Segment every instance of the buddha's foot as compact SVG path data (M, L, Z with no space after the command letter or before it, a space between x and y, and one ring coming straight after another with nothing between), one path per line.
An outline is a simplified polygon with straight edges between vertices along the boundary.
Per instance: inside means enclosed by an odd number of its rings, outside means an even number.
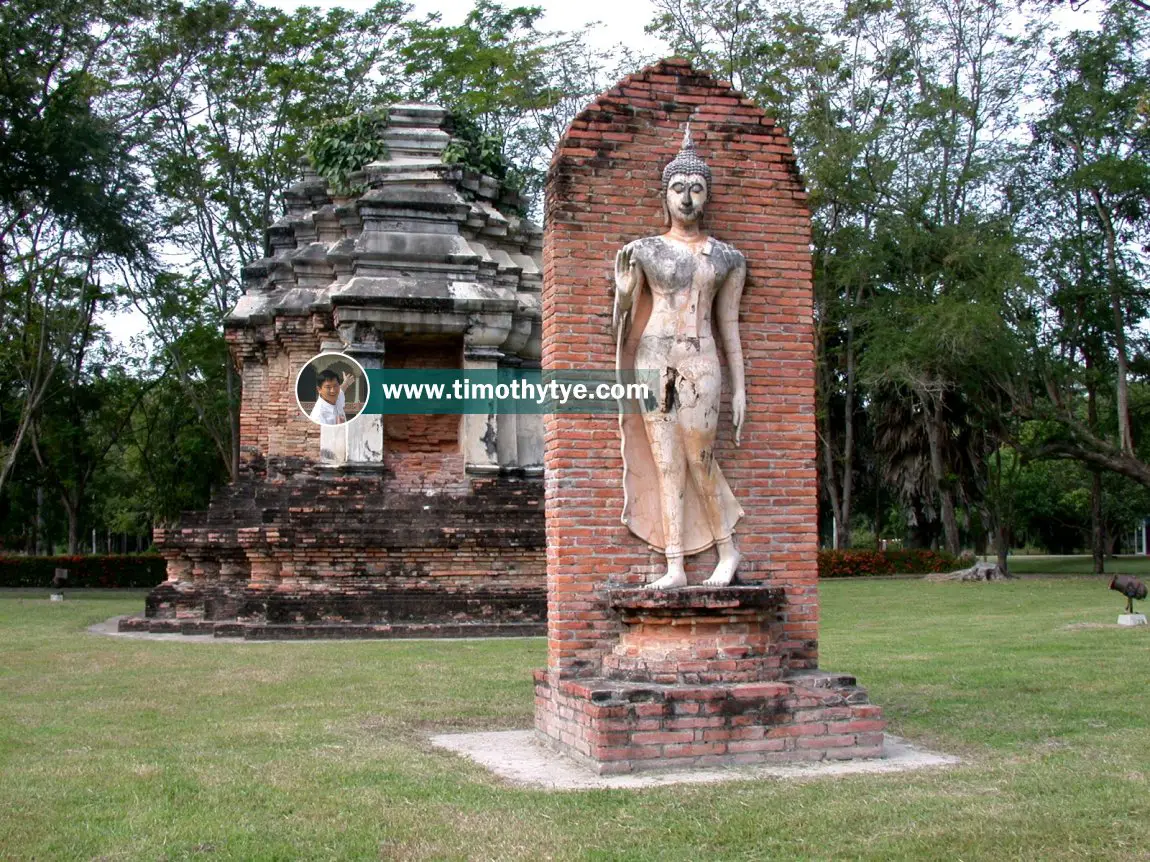
M711 576L703 582L705 586L728 586L732 583L741 559L740 553L732 547L725 553L721 557Z
M672 589L687 586L687 580L684 571L676 571L672 570L658 579L646 585L644 589L657 590Z

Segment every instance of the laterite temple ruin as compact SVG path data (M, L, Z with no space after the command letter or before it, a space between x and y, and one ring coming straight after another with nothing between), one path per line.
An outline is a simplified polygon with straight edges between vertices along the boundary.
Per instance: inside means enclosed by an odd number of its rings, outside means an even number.
M306 419L295 400L295 379L307 361L320 352L343 352L367 368L483 369L540 367L541 230L517 214L521 201L495 180L441 160L450 138L446 111L426 104L392 106L384 138L389 154L351 177L363 190L356 198L340 201L314 172L284 192L285 215L266 231L266 257L244 269L244 294L226 322L226 336L242 381L239 478L215 494L207 511L184 515L178 526L156 530L156 543L167 562L168 580L149 594L145 615L124 620L120 630L269 638L540 634L546 613L542 465L542 415L360 416L346 425L322 428Z

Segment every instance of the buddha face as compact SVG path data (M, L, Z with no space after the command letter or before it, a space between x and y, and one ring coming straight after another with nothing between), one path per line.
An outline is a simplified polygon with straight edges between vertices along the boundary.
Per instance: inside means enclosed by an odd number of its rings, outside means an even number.
M707 199L708 193L707 180L700 174L673 174L669 180L666 192L665 203L672 224L695 225L701 220Z

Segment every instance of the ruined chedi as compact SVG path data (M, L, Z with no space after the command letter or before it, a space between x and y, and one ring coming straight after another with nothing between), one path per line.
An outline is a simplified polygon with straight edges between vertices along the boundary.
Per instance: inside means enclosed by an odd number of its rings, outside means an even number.
M387 155L351 177L360 194L340 201L314 172L284 192L285 215L266 231L266 257L244 269L244 294L224 325L231 354L242 376L241 463L238 480L216 493L207 512L185 514L178 525L157 531L156 544L167 561L168 579L148 596L145 615L124 620L122 629L278 638L540 633L545 614L541 415L361 416L337 429L315 426L300 410L295 397L296 377L311 357L326 351L344 352L363 367L461 369L538 368L540 353L541 232L516 212L521 202L494 179L442 161L451 135L446 112L435 106L401 103L388 111ZM344 435L340 446L327 445L330 433Z

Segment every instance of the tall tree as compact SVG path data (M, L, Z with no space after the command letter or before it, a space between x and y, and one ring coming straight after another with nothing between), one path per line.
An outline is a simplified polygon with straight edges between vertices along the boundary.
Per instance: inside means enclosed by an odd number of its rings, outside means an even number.
M0 181L0 365L10 386L5 401L14 416L0 408L0 491L7 481L60 366L85 338L96 313L107 305L112 295L103 287L116 260L140 260L144 255L140 187L122 130L100 107L100 98L109 88L109 55L121 49L123 37L146 7L142 4L15 1L0 6L0 161L6 166Z
M1123 3L1110 7L1098 32L1076 32L1056 44L1044 91L1046 108L1034 126L1034 170L1046 193L1033 199L1040 261L1055 262L1042 268L1058 318L1046 343L1042 371L1046 398L1028 406L1033 415L1055 420L1036 453L1077 459L1150 485L1150 468L1137 449L1131 414L1130 378L1135 345L1144 339L1138 328L1149 311L1143 286L1150 230L1150 130L1146 118L1146 94L1150 89L1150 37L1145 16L1134 13ZM1104 434L1096 416L1099 402L1112 404L1114 437ZM1112 384L1104 388L1098 373L1111 368ZM1077 392L1084 385L1087 396L1084 406Z
M506 7L492 0L478 0L461 24L444 26L437 18L407 23L405 44L402 49L408 96L442 104L476 127L467 134L491 152L490 165L512 165L511 176L498 177L519 188L533 211L540 211L543 179L554 148L573 116L608 83L607 79L617 71L613 53L590 48L586 31L566 32L540 30L537 25L544 11L535 5Z
M130 428L133 416L150 386L154 384L128 372L106 343L87 346L73 358L65 372L57 375L57 381L31 429L31 446L43 477L56 494L65 514L67 526L67 550L71 555L80 552L81 524L85 522L91 506L91 490L93 479L105 465L108 455Z
M653 30L665 36L679 52L743 87L791 130L811 195L814 233L820 475L834 524L835 544L848 545L862 403L875 401L860 390L863 346L879 340L866 330L874 323L883 331L883 342L903 338L907 350L881 353L896 364L880 370L873 356L867 365L868 385L893 385L920 403L911 420L921 423L935 505L945 523L947 548L957 553L959 539L952 465L947 464L948 407L962 394L935 361L940 354L914 346L914 334L889 327L891 306L904 296L911 305L894 313L894 320L923 320L926 347L933 302L952 289L946 279L976 277L976 244L990 238L997 243L993 267L981 267L981 279L1004 274L1013 241L993 184L1014 155L1009 141L1017 125L1014 114L1036 51L1037 38L1014 36L1013 8L1005 2L972 3L967 0L904 0L892 3L787 3L766 8L755 0L658 0ZM985 285L969 286L985 304L991 300ZM951 342L980 348L962 335ZM978 464L981 458L965 458L955 463ZM907 365L916 356L929 366ZM992 305L988 318L997 320L998 307ZM1000 283L999 299L1010 286Z
M161 237L171 254L164 267L137 271L131 297L151 323L151 329L212 435L231 476L238 470L239 381L223 342L222 321L240 296L242 267L264 255L263 231L277 217L278 193L297 177L308 132L321 121L390 100L399 92L401 24L409 8L398 0L382 0L364 13L335 9L325 12L306 7L287 13L244 0L204 0L195 4L170 6L138 43L128 86L141 94L145 107L138 140L139 155L149 166L161 218ZM214 393L205 393L202 380L213 375L201 362L226 368L224 414ZM216 332L214 346L196 339L194 353L182 335L189 330Z
M874 286L871 246L875 212L893 167L883 150L882 137L896 75L889 70L889 11L875 4L772 4L772 13L756 0L658 0L656 17L648 29L664 37L676 51L747 92L777 118L792 135L809 190L813 219L820 481L831 510L833 545L849 547L856 468L856 436L861 421L857 368L860 316Z

